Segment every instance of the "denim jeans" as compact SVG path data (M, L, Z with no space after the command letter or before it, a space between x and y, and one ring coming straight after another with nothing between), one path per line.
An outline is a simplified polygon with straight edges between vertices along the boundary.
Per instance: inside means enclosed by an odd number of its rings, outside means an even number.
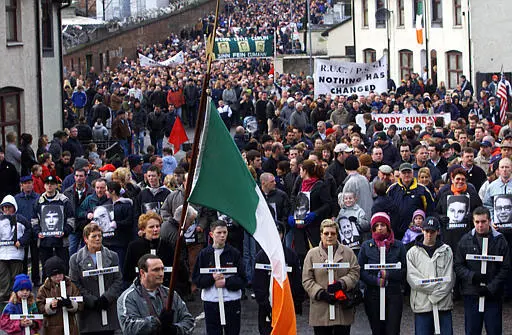
M247 276L248 283L252 283L253 273L255 264L256 252L256 242L254 238L248 233L244 230L243 251L243 261L246 273L246 278Z
M144 149L144 138L145 138L144 134L144 130L142 130L137 133L134 134L134 154L141 154Z
M155 151L156 155L161 156L162 156L163 144L163 138L155 138L151 137L151 144L155 147Z
M80 248L86 244L83 240L82 235L80 232L73 232L68 235L69 242L69 255L71 256L77 252L79 248Z
M482 332L482 328L485 321L485 328L488 335L502 335L502 302L499 297L498 300L485 299L485 305L484 312L480 313L478 310L479 300L479 296L464 296L464 304L465 332L466 335L480 335Z
M122 147L125 156L126 158L129 154L129 147L128 140L118 140L119 145Z
M415 313L415 335L434 335L435 331L433 314L434 313L430 312L425 313ZM452 320L452 315L451 311L439 311L440 335L453 335Z

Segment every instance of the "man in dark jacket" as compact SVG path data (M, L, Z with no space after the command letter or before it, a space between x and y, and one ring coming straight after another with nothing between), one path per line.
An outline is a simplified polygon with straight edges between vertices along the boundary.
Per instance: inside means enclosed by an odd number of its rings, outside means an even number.
M200 96L200 88L195 85L193 80L189 79L184 89L185 102L186 110L186 115L189 127L195 127L196 122L197 112Z
M103 98L102 96L98 96L95 101L95 103L91 111L91 120L89 120L89 125L92 126L97 119L101 118L103 124L107 125L107 120L110 119L111 115L110 110L103 102Z
M267 203L274 215L274 219L282 222L286 222L290 211L290 204L288 196L285 192L277 188L276 187L275 177L270 173L264 173L260 176L261 188L262 192L267 202Z
M93 211L95 207L103 205L112 204L112 200L108 198L106 194L107 188L105 179L100 178L94 181L92 185L94 192L86 197L84 201L80 205L77 211L77 223L76 231L81 233L84 227L93 220L94 216ZM83 242L80 243L83 245Z
M167 119L165 114L163 114L159 105L154 105L154 111L148 115L147 127L150 132L150 137L151 143L156 149L156 155L162 156L163 143L164 133L166 122Z
M502 296L504 292L504 286L511 268L509 247L504 236L490 227L491 219L489 210L483 207L478 207L473 212L473 221L475 228L463 236L458 244L454 264L454 268L457 276L462 282L461 293L464 297L465 329L467 334L481 334L484 321L487 334L502 334ZM481 260L466 260L467 255L472 254L482 255L482 244L484 238L488 239L488 255L504 257L502 261L488 261L486 272L482 274L481 267ZM479 312L479 297L485 297L484 312Z
M70 164L74 163L76 157L78 157L83 156L84 152L84 151L81 144L78 139L78 130L76 127L72 127L70 130L69 138L63 146L63 151L68 151L71 153L71 157Z
M20 177L15 167L12 163L5 161L5 155L4 150L2 146L0 146L0 180L2 181L0 184L0 198L3 199L7 194L14 195L19 192L19 183Z
M124 110L120 110L118 113L116 118L112 124L112 136L117 139L119 144L123 149L126 158L129 154L129 141L131 137L131 130L129 126L128 120L126 118L126 114Z
M67 142L68 137L67 133L61 130L57 130L53 135L53 139L50 143L48 150L49 153L52 154L52 158L53 162L57 162L61 157L63 149L63 145Z
M171 192L165 187L160 185L161 177L161 173L160 169L156 166L153 165L148 168L146 175L148 187L142 190L138 195L134 204L135 208L134 210L135 218L138 218L141 214L145 213L150 210L160 214L160 209L167 197Z
M139 99L135 99L132 109L132 124L133 132L135 136L134 151L135 154L144 154L144 143L145 131L147 120L147 115L145 110L141 106Z
M343 186L344 181L347 177L347 173L344 166L345 159L353 152L353 148L350 148L346 143L341 143L336 145L334 149L335 159L329 166L326 170L326 174L330 174L335 180L337 189Z

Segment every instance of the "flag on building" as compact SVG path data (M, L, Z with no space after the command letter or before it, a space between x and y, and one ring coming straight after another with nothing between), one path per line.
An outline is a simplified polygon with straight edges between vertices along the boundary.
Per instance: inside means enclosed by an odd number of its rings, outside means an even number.
M416 31L417 43L421 45L423 44L423 25L422 21L423 17L423 1L419 1L417 5L416 16Z
M501 125L505 125L506 123L506 114L508 110L508 99L510 87L510 83L506 80L504 75L502 71L501 73L501 77L496 94L499 99L500 97L500 117Z
M264 197L250 173L248 168L218 113L211 99L208 100L204 127L200 137L199 146L199 153L189 202L214 209L230 217L241 225L249 233L253 236L270 259L273 279L272 334L287 335L296 334L296 322L292 295L289 281L287 277L284 253L274 220Z
M168 143L172 144L174 147L174 153L178 152L180 150L181 144L182 144L188 141L188 137L179 116L177 116L170 134L168 138Z

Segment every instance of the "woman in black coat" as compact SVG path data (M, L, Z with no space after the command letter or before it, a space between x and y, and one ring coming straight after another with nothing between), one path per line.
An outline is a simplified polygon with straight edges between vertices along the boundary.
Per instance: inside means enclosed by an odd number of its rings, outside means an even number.
M31 146L33 139L32 134L24 133L20 136L21 140L20 148L21 152L21 176L27 176L31 174L31 169L33 165L38 164L36 159L35 154Z
M292 206L295 210L295 216L291 215L288 219L289 226L295 229L294 237L295 249L301 260L303 260L307 252L310 248L318 246L320 241L320 223L325 219L330 217L332 210L332 199L330 193L328 184L324 181L324 171L321 165L317 165L311 160L305 160L300 168L300 176L302 181L300 183L299 194L292 199ZM303 209L299 204L299 199L304 198L304 194L309 194L309 208L305 214L304 219L296 220L297 217Z

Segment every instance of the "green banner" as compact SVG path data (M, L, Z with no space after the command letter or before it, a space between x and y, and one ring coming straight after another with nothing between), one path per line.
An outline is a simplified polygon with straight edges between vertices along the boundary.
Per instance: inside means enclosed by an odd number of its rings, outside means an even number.
M274 35L269 35L267 36L260 36L252 38L239 37L231 38L215 38L214 53L216 59L225 59L248 58L268 58L274 56Z

